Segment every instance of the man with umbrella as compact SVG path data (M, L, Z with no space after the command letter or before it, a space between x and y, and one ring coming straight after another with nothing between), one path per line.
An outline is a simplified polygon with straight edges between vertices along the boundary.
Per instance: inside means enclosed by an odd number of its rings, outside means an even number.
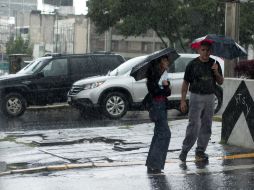
M185 139L184 139L181 152L178 158L185 163L187 155L197 140L197 145L195 154L196 158L196 161L208 161L208 155L205 153L211 134L212 119L214 110L214 102L215 98L214 94L216 85L216 83L220 85L222 84L224 80L221 68L218 62L211 58L210 57L211 53L212 41L204 40L199 43L198 52L200 56L191 61L187 66L185 71L184 80L182 86L182 95L181 99L180 108L182 112L187 112L186 95L189 88L190 93L189 108L189 122L186 131Z

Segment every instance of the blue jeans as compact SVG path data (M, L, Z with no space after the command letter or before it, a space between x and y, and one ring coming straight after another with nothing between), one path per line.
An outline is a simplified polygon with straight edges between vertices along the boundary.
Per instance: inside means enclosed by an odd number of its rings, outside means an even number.
M151 110L150 108L149 114L150 118L155 124L154 133L146 162L146 166L155 169L164 169L165 162L167 154L168 148L170 142L171 134L168 124L167 114L166 103L165 101L157 101L153 100Z

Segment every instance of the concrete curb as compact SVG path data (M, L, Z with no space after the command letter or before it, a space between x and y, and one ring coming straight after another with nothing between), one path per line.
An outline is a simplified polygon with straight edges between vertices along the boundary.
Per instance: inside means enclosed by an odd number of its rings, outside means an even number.
M55 165L50 166L40 167L25 169L12 170L0 173L0 177L3 176L14 174L29 174L41 172L50 171L58 171L72 169L90 168L109 167L115 167L126 166L139 165L143 165L146 163L143 161L137 161L135 162L123 162L105 163L95 163L97 164L92 163L74 164Z
M32 168L26 169L22 169L12 170L0 173L0 177L3 176L14 174L29 174L42 172L51 171L59 171L71 169L91 168L111 167L133 166L136 165L145 165L145 161L134 161L130 162L124 162L104 163L93 163L73 164L55 165L49 166ZM243 153L245 154L240 154L230 155L218 157L214 157L214 159L219 160L241 159L244 158L254 158L254 153ZM173 159L169 160L166 160L166 163L177 163L180 161L177 159ZM187 160L186 162L195 162L195 159L191 160Z

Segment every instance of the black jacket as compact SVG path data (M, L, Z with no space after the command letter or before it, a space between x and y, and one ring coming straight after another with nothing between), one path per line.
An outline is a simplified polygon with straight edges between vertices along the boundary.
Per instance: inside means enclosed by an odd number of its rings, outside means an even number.
M158 71L160 70L153 66L151 66L148 70L146 74L147 78L147 86L149 94L153 97L158 96L164 96L166 97L171 95L171 91L169 87L169 85L165 86L163 86L163 89L161 89L158 83L161 77L162 73L161 73Z

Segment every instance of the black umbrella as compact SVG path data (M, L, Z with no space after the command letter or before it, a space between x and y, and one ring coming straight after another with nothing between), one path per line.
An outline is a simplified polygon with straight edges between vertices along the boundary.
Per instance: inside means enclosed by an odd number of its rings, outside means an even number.
M163 56L167 55L169 59L170 63L171 63L179 57L179 55L176 51L175 49L171 48L167 48L160 50L153 53L149 55L148 56L144 61L132 68L130 75L134 77L136 81L137 80L140 80L146 78L146 74L147 70L149 67L152 61L157 59Z
M213 34L210 34L196 39L191 43L191 47L194 49L200 48L199 47L201 42L203 41L207 41L211 43L212 45L212 55L213 55L227 59L233 59L238 57L247 56L247 53L245 49L238 44L231 38L226 36Z

